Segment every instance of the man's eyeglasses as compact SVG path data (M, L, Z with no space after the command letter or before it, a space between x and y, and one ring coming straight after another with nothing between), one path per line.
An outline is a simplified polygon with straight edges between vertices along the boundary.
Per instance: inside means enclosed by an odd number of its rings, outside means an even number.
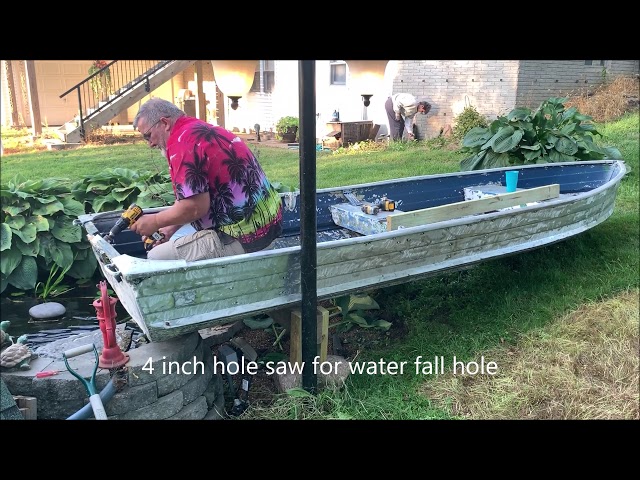
M151 136L150 132L162 119L161 117L160 119L156 121L153 125L150 126L147 130L142 136L144 140L148 142L150 140L150 136Z

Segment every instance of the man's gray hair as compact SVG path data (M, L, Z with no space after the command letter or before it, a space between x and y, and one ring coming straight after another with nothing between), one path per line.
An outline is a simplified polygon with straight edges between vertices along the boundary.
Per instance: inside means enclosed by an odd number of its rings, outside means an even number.
M420 101L419 100L418 105L423 105L425 109L424 115L425 114L427 114L431 109L431 105L429 102L425 101Z
M141 106L133 121L133 128L136 129L139 119L142 118L146 119L147 124L152 124L158 121L162 118L170 118L175 119L185 115L185 112L169 101L155 97L150 99Z

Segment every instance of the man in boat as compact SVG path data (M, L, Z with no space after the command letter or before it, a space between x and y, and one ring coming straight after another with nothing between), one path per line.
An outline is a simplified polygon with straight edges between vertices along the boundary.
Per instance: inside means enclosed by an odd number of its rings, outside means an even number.
M413 129L417 112L425 115L430 111L431 105L425 101L418 101L415 96L409 93L399 93L389 96L385 103L385 108L389 122L389 132L392 140L399 141L403 139L403 131L406 131L409 140L415 140L415 135Z
M282 232L282 202L279 194L271 184L251 149L235 133L190 116L169 101L154 97L141 106L133 121L133 128L138 130L150 147L159 149L166 158L176 200L173 205L157 213L143 215L129 228L145 238L159 231L165 238L155 242L146 258L159 260L180 259L191 261L253 252L268 248ZM172 239L175 232L185 224L191 224L196 232Z

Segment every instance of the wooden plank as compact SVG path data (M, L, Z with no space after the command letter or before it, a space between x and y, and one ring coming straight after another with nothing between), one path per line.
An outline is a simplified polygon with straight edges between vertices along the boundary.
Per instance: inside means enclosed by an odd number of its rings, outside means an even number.
M290 318L290 364L302 363L302 315L300 310L292 310ZM328 348L329 311L321 306L317 306L317 336L318 354L320 358L320 362L325 362L327 358Z
M383 233L387 231L387 217L400 214L405 212L397 210L391 212L387 211L381 211L373 215L364 213L361 206L357 206L346 203L341 204L330 206L333 223L363 235L368 235L378 233Z
M34 137L40 137L42 134L42 126L36 79L35 65L33 60L25 60L26 72L26 80L32 126Z
M7 72L7 82L11 112L12 123L11 124L12 127L18 127L20 122L19 117L18 110L18 106L16 102L16 96L15 83L13 73L13 68L11 60L6 60Z
M195 73L196 93L195 91L196 99L195 105L196 107L196 117L201 120L207 121L206 114L207 113L206 106L206 100L205 95L203 89L203 81L204 77L203 72L203 60L199 60L195 62Z
M318 306L318 316L317 320L318 336L318 353L320 357L320 362L324 362L327 360L328 348L328 338L329 316L329 310L328 310L321 306Z
M15 402L23 416L25 420L37 420L37 398L18 395L13 397Z
M289 357L290 364L302 364L302 323L302 315L300 310L294 310L291 312L290 339L290 359Z
M387 232L402 227L409 227L448 220L491 211L523 204L551 199L559 197L559 183L510 193L500 194L491 197L459 202L404 213L387 217Z

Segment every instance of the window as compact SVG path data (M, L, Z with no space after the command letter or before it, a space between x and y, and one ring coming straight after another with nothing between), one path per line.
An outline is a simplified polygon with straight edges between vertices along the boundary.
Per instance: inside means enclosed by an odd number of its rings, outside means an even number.
M330 85L346 85L346 63L341 60L330 60Z
M249 92L255 92L270 93L273 91L274 83L274 60L262 60L258 62L253 83ZM262 82L260 81L262 76Z
M585 65L595 65L599 64L601 66L605 66L605 60L599 60L595 61L595 62L598 62L594 64L594 60L585 60Z

